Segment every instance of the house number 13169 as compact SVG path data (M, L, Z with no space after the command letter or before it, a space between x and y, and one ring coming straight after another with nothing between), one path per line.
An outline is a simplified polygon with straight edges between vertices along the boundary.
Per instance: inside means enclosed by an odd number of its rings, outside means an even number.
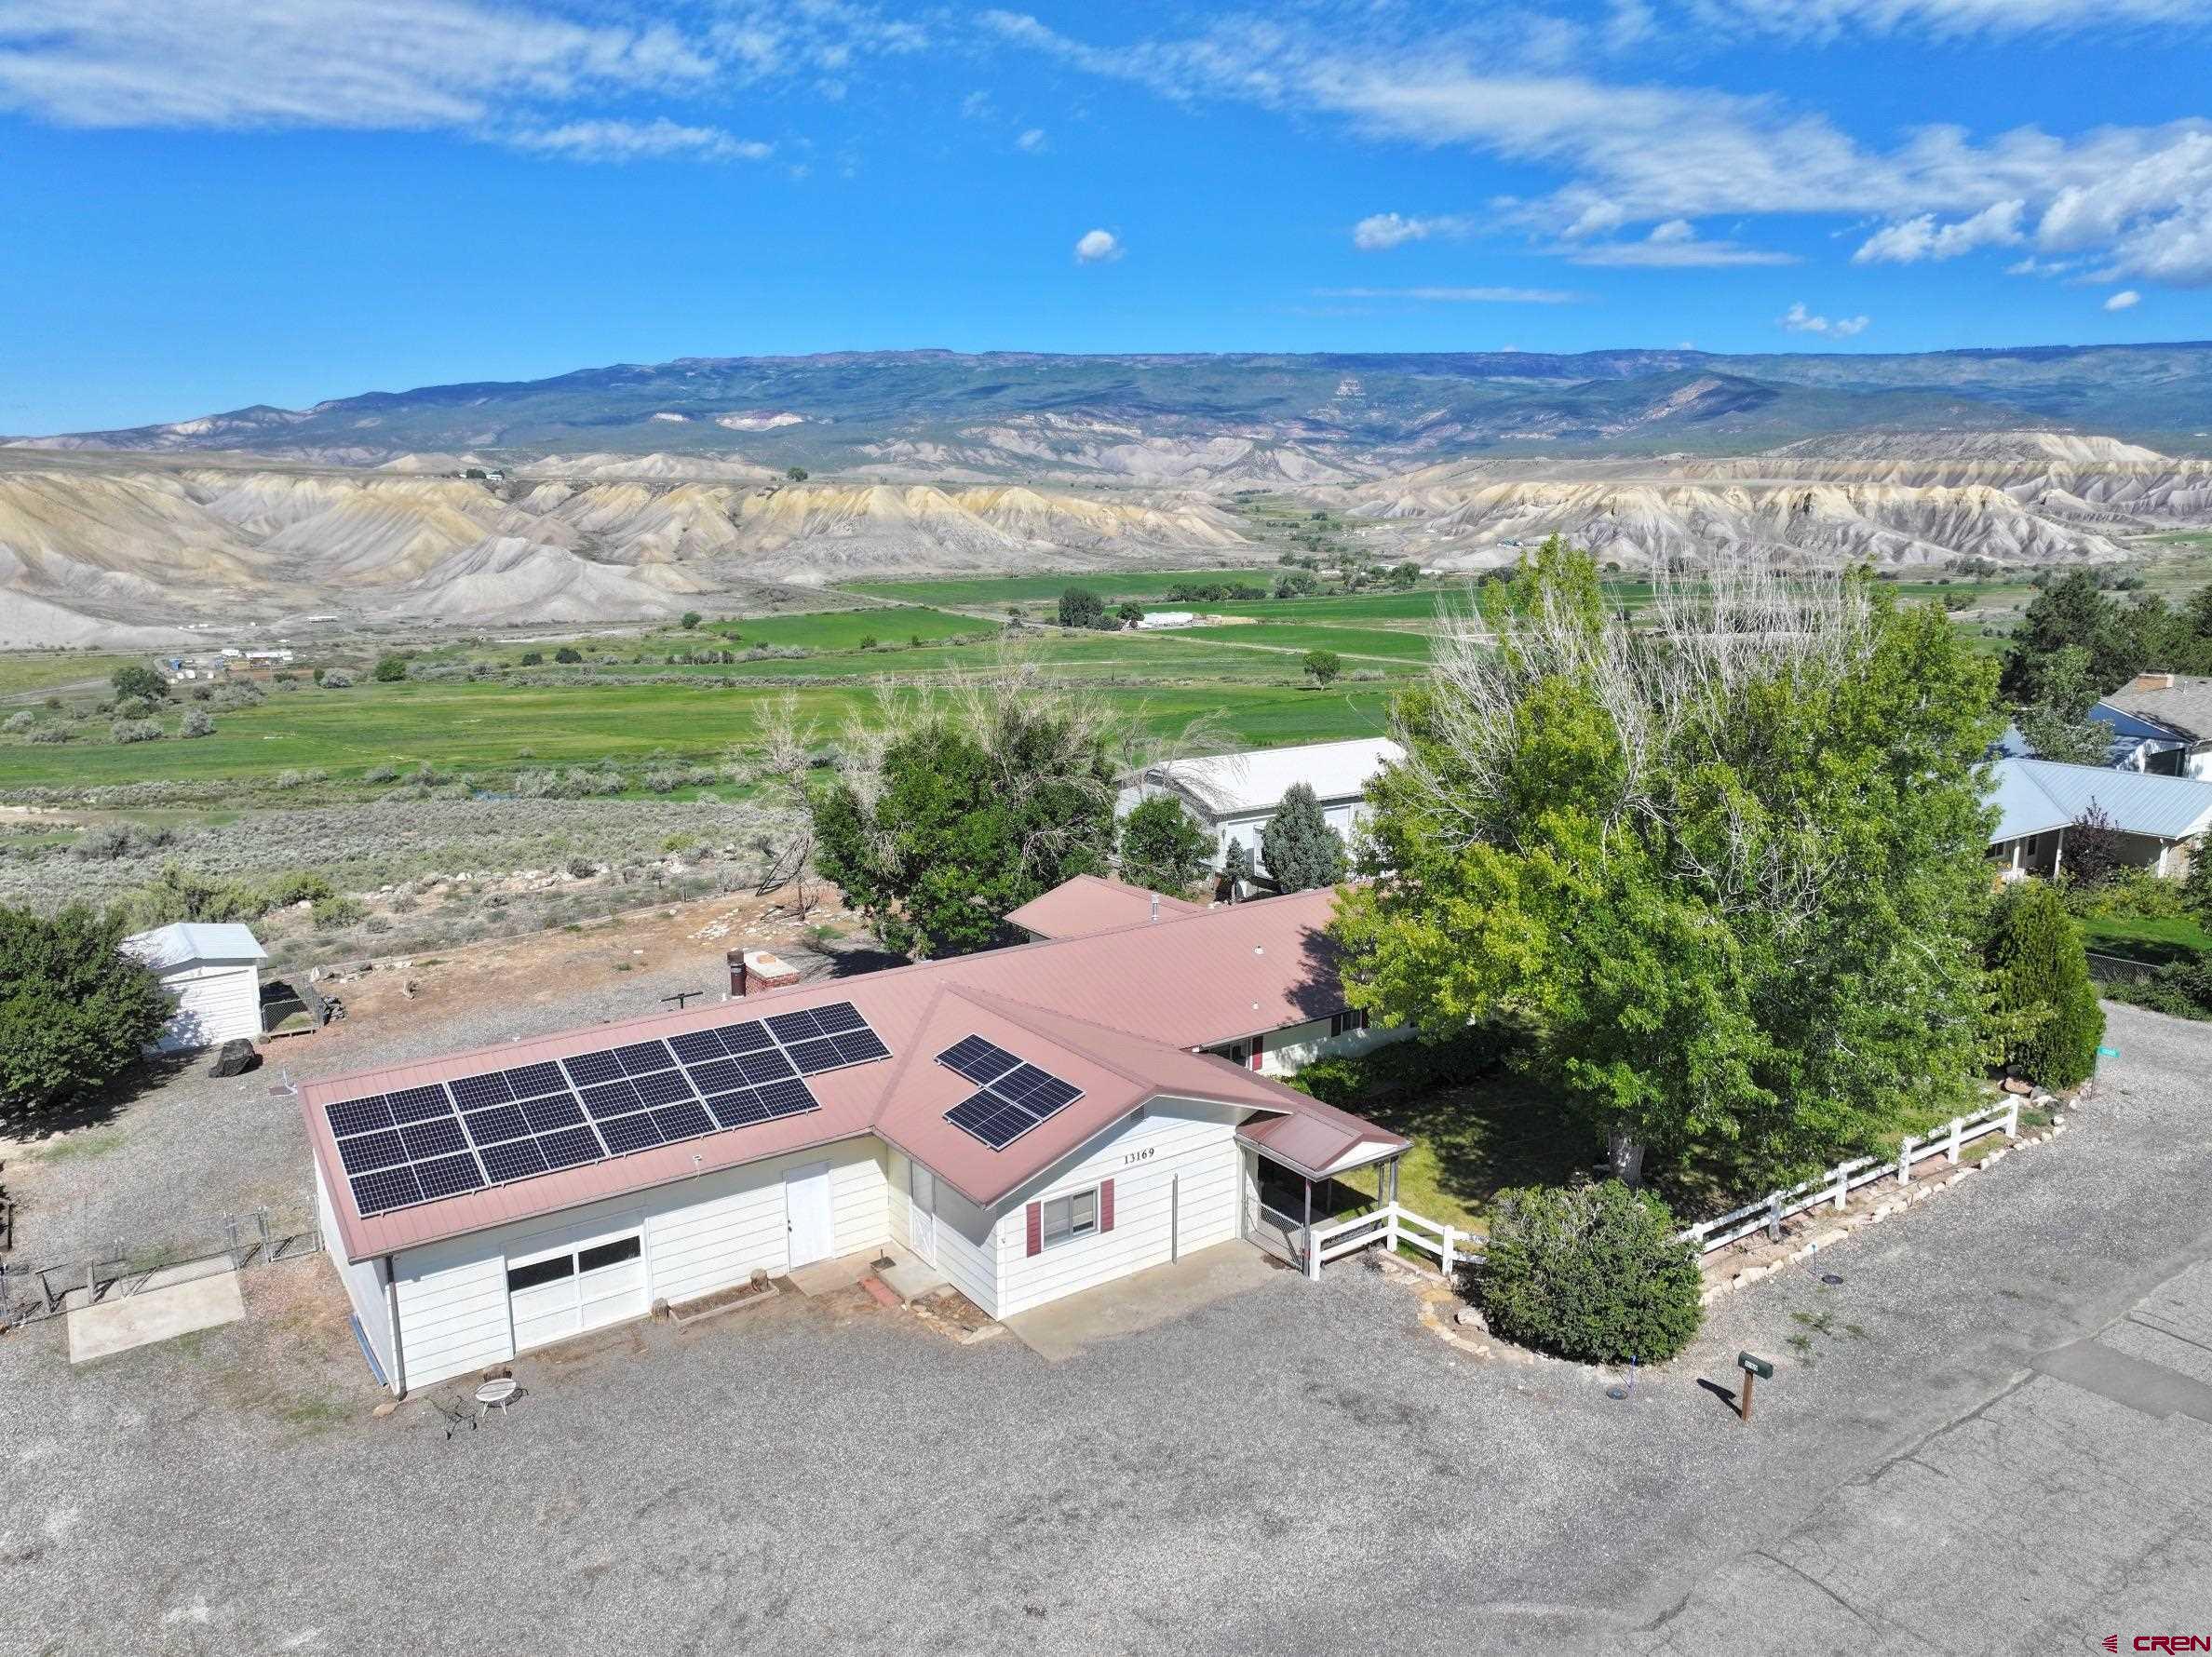
M1135 1164L1150 1159L1154 1153L1154 1149L1149 1148L1126 1153L1125 1157L1125 1165Z

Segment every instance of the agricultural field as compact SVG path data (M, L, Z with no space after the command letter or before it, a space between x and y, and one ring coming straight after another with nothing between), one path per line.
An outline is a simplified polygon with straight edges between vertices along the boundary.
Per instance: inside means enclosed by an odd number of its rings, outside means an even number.
M18 703L38 697L63 687L105 680L117 667L139 657L86 651L52 650L0 653L0 703Z
M1207 569L1072 573L1031 576L953 576L888 581L865 581L843 584L840 590L916 605L943 605L1000 609L1008 604L1041 604L1055 601L1067 587L1077 586L1095 592L1113 605L1128 599L1143 603L1164 603L1168 591L1180 583L1238 581L1269 587L1281 572L1272 564Z

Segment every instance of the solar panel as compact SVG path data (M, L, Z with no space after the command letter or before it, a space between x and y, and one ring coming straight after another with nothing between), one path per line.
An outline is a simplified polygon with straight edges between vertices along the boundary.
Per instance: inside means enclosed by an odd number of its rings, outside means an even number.
M1037 1119L986 1090L972 1095L946 1113L946 1119L993 1150L1003 1149L1036 1125Z
M622 1066L610 1051L598 1051L568 1057L560 1061L572 1080L579 1086L616 1080L623 1074Z
M532 1130L523 1111L510 1104L466 1113L464 1118L470 1139L479 1147L526 1137Z
M619 1156L664 1143L663 1136L648 1115L641 1112L600 1122L598 1125L611 1153Z
M326 1108L326 1114L333 1135L341 1137L392 1126L392 1119L388 1104L383 1096L372 1096L368 1098L334 1103Z
M547 1062L519 1067L504 1072L516 1098L522 1099L566 1091L569 1085L558 1065Z
M438 1084L396 1091L387 1097L394 1122L402 1124L452 1114L453 1107L443 1087Z
M995 1151L1003 1149L1030 1129L1082 1097L1083 1090L977 1035L969 1035L939 1054L937 1061L981 1086L947 1113L945 1119Z
M548 1169L560 1169L602 1160L609 1154L592 1127L586 1125L568 1128L544 1135L536 1142L544 1153Z
M626 1075L635 1076L670 1068L676 1062L666 1043L656 1040L627 1045L614 1050L613 1055Z
M642 1077L631 1084L640 1098L648 1108L694 1099L694 1087L681 1071L671 1071Z
M515 1095L503 1071L458 1079L448 1085L456 1103L465 1111L510 1102Z
M586 1119L584 1111L573 1095L565 1094L523 1101L519 1108L532 1132L541 1134L583 1123Z
M979 1084L986 1084L1016 1068L1020 1062L1016 1057L978 1035L969 1035L937 1055L937 1061Z
M666 1040L644 1041L328 1105L326 1111L357 1208L364 1218L421 1203L821 1108L804 1076L887 1058L891 1052L850 1002L685 1031Z
M487 1176L492 1183L502 1183L548 1171L548 1162L537 1140L524 1138L487 1148L481 1153L481 1160Z

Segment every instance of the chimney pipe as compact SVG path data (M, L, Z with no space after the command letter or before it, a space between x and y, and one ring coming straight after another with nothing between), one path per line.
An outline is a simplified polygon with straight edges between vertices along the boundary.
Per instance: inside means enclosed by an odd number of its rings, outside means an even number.
M729 977L729 993L734 998L744 998L749 991L748 972L742 950L729 950L725 957Z
M1155 892L1151 895L1150 920L1156 923L1159 914L1160 896Z

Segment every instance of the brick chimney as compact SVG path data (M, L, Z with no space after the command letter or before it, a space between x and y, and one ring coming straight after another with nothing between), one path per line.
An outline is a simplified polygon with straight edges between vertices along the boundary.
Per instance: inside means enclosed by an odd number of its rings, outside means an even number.
M738 997L796 984L802 980L800 971L767 950L733 950L727 951L726 959L730 974L730 995Z
M2126 687L2131 691L2149 692L2171 690L2175 688L2176 675L2169 671L2149 671L2138 674Z

